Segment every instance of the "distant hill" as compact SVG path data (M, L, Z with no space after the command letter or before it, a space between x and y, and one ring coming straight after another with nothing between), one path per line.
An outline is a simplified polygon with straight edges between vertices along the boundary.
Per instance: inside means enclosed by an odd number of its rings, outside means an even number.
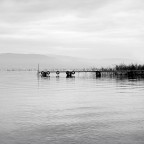
M7 53L3 54L0 54L0 69L25 69L37 69L37 65L40 64L40 68L43 69L61 69L65 68L66 69L82 68L99 67L97 68L104 66L102 67L114 66L115 64L126 63L124 64L135 63L140 63L139 61L127 59L88 59L71 57L65 56L53 55L49 55L31 54L18 54Z

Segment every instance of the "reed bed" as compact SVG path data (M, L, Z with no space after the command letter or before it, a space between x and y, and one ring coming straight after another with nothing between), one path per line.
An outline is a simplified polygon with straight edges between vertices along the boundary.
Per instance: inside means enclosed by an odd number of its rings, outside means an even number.
M118 64L120 65L116 65L113 67L102 67L98 69L99 68L91 68L91 71L133 71L137 70L142 71L144 70L144 65L136 64L128 64L130 65L122 64Z
M119 64L121 65L116 65L114 69L115 70L119 71L120 70L144 70L144 65L136 64L124 65L126 64Z

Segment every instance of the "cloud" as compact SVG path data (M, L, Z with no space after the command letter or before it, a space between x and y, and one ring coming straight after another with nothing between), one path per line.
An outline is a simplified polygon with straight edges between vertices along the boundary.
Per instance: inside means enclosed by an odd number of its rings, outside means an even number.
M144 46L143 37L144 39L144 9L143 11L144 4L143 0L76 0L0 0L0 39L1 43L0 46L4 48L0 52L17 51L25 52L23 51L32 52L40 52L44 53L49 52L58 54L61 53L67 55L69 54L76 55L75 53L80 56L82 55L91 57L96 55L100 57L109 55L110 57L114 56L118 56L120 52L124 56L129 55L127 56L134 55L136 50L142 51L142 47ZM138 52L136 56L139 57L141 52ZM100 55L96 54L99 50Z
M65 15L65 13L76 13L80 12L84 13L88 13L93 10L95 10L101 7L106 4L110 1L113 1L111 0L88 0L90 1L84 0L1 0L0 3L0 12L2 13L1 18L2 19L6 21L21 21L33 19L40 18L41 16L43 17L47 16L50 17L62 15Z

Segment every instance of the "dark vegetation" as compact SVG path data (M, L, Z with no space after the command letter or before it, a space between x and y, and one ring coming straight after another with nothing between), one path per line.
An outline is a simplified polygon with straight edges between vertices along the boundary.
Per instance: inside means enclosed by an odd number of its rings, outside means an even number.
M118 70L116 71L121 70L144 70L144 65L139 65L141 64L137 65L139 64L129 64L131 65L119 64L121 65L116 65L114 69L114 70Z
M102 71L137 71L135 70L143 71L144 69L144 65L136 64L128 64L130 65L122 64L118 64L120 65L116 65L113 67L106 67L108 68L101 67L100 69L94 68L90 69L93 71L99 70Z

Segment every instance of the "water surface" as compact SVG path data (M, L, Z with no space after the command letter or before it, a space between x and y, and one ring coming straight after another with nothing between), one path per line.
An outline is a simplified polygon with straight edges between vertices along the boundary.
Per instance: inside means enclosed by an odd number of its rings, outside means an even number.
M51 78L42 78L37 76L35 72L0 72L0 144L144 144L144 79L124 79L104 77L100 78L96 78L94 74L82 73L84 74L76 74L75 78L66 78L64 74L60 74L59 79L55 74L51 74Z

